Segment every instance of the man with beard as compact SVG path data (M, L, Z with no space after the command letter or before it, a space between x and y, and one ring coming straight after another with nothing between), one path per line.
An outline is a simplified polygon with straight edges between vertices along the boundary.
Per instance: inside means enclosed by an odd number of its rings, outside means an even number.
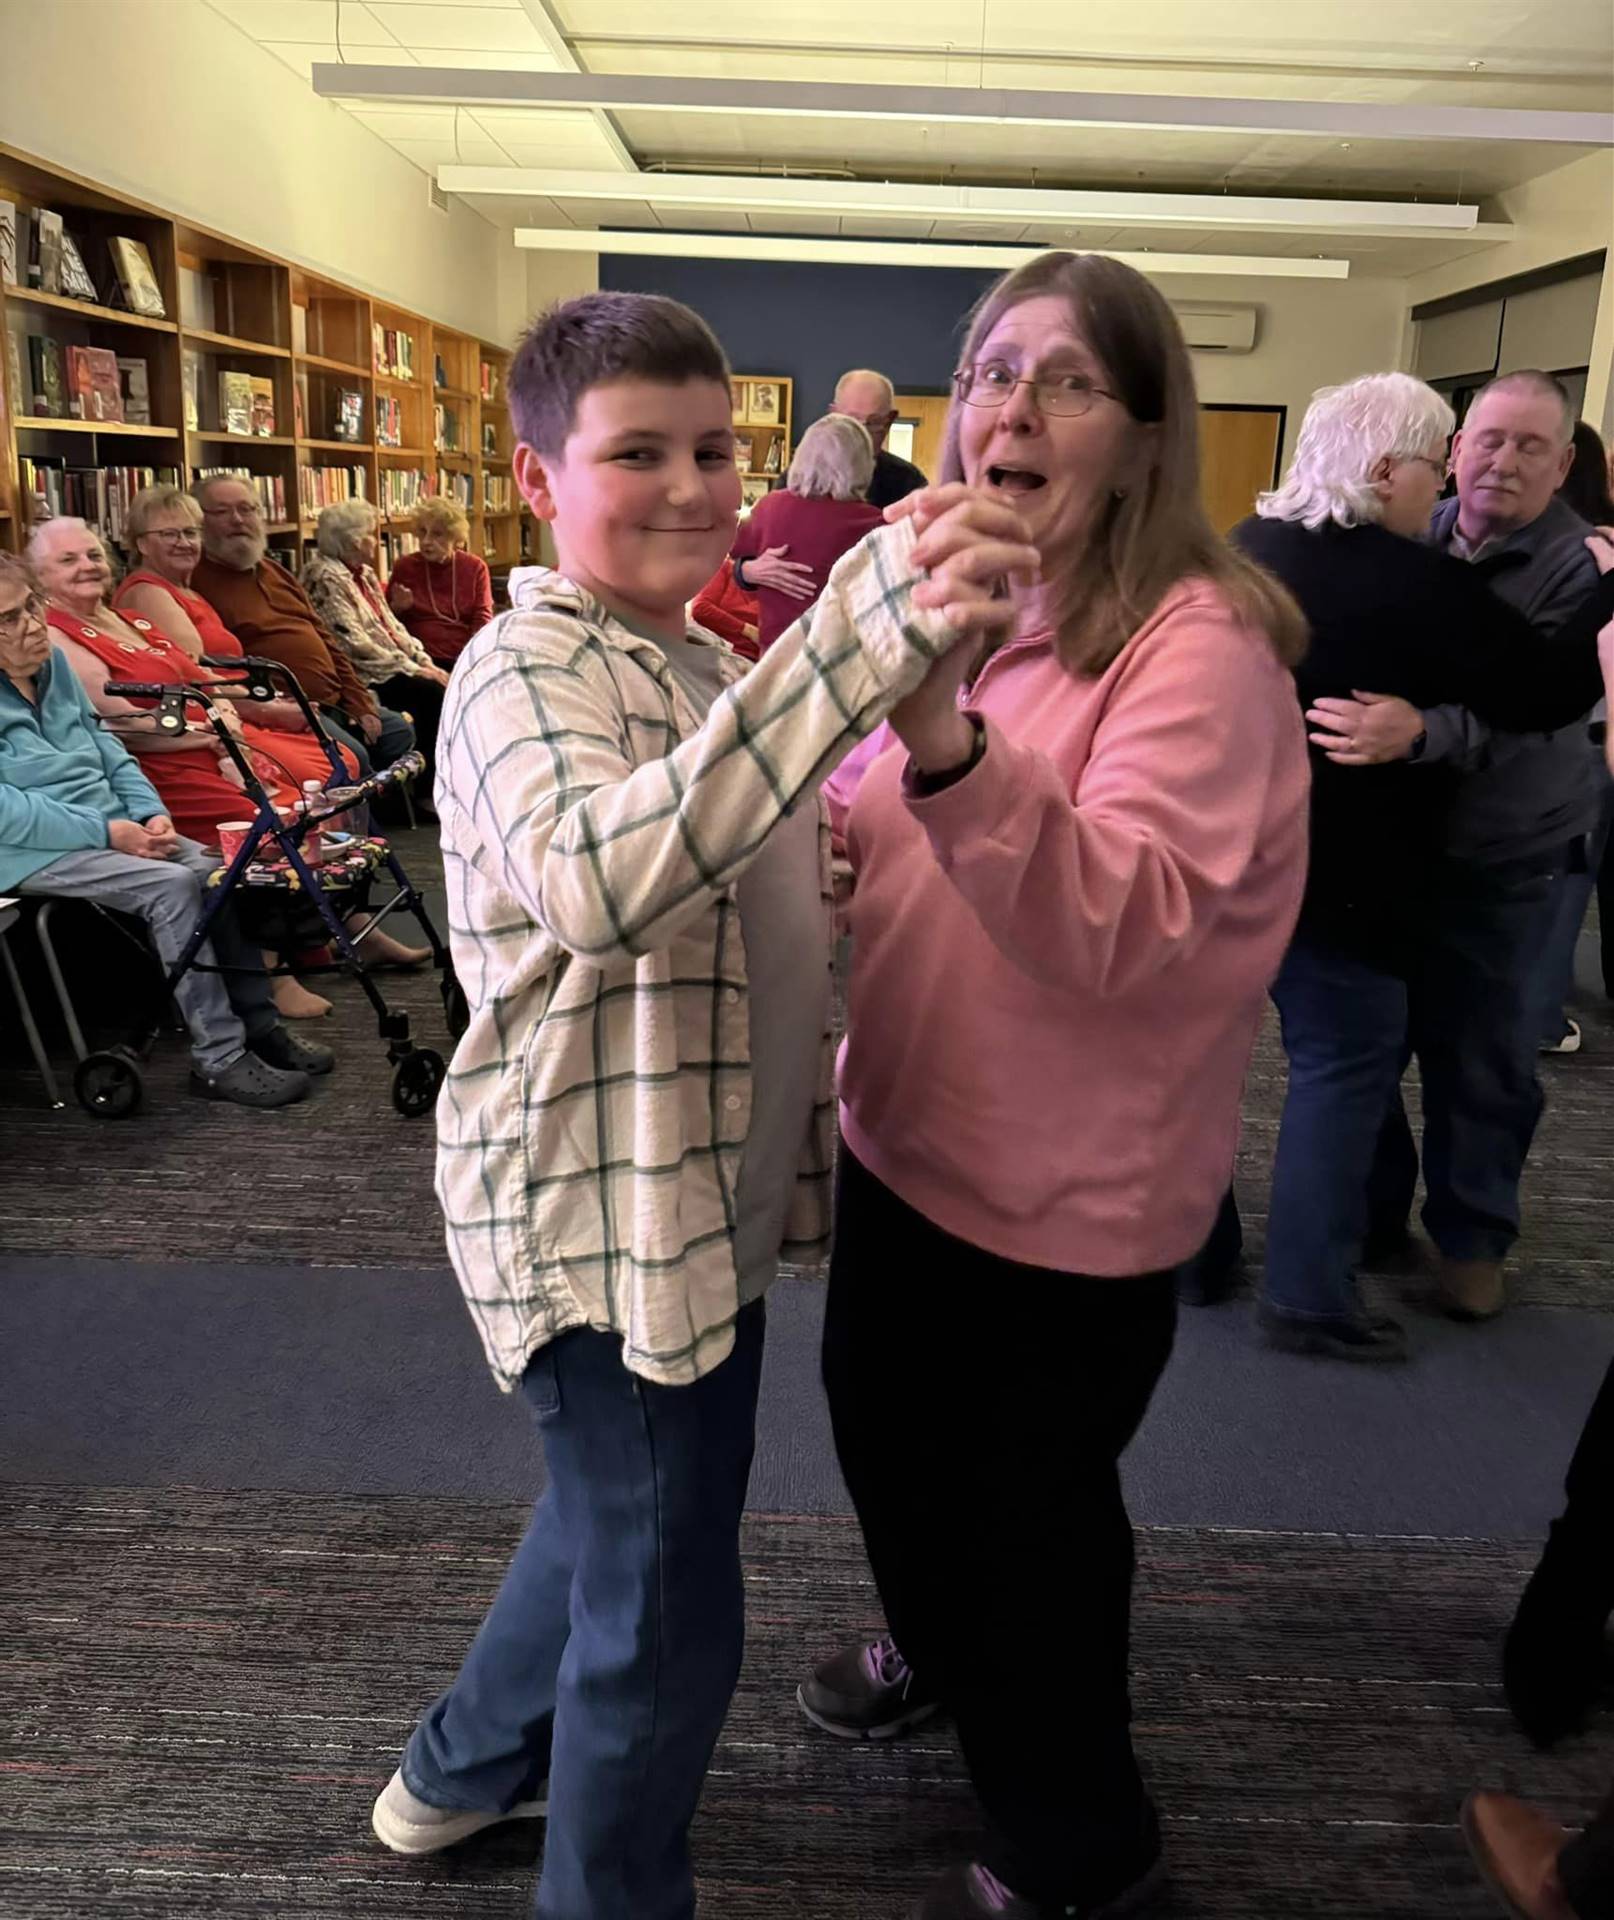
M192 587L209 601L248 653L276 661L293 672L333 738L356 753L363 776L391 764L414 745L414 729L406 717L377 704L320 620L302 587L287 570L269 557L258 497L251 484L231 476L200 480L193 491L202 511L203 556L192 577Z

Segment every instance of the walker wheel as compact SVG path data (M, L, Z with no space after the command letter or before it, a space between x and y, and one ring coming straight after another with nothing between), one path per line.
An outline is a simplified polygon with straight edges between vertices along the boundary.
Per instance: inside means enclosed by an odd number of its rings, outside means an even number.
M392 1085L392 1097L395 1108L406 1117L419 1117L432 1109L446 1074L446 1067L442 1056L432 1049L416 1048L405 1056L395 1067Z
M79 1064L74 1073L74 1093L83 1108L96 1117L109 1120L129 1117L140 1108L144 1095L144 1083L140 1068L128 1053L113 1049L89 1053Z
M463 988L451 969L443 975L440 989L445 1011L445 1019L450 1036L456 1041L462 1037L469 1024L470 1015L468 1001Z

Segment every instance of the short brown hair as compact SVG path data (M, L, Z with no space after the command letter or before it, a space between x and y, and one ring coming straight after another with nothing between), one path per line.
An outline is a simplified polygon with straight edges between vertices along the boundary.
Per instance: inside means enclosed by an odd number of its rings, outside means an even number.
M969 368L1003 313L1029 299L1049 295L1064 297L1078 331L1096 357L1119 401L1134 420L1155 430L1153 455L1143 482L1107 502L1067 589L1060 639L1060 656L1074 672L1097 675L1107 668L1171 589L1190 576L1208 579L1221 589L1241 621L1266 633L1280 660L1292 666L1306 649L1307 628L1298 608L1280 583L1233 550L1211 526L1201 500L1197 397L1189 354L1174 310L1145 275L1105 255L1052 251L1015 268L990 288L971 316L960 366ZM942 479L962 478L959 440L962 406L955 395L948 417Z
M519 343L508 370L509 405L518 437L548 458L559 456L574 425L579 401L589 388L622 378L638 378L671 385L703 379L729 386L730 372L724 351L704 319L682 303L660 295L602 291L559 302L538 316Z

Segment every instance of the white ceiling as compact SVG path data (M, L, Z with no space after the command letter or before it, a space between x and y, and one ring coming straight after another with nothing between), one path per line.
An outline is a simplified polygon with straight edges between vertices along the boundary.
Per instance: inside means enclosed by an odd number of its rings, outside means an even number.
M306 78L316 60L411 66L1083 89L1403 104L1606 111L1614 104L1614 7L1606 0L1472 0L1414 11L1405 0L1255 0L1218 8L1187 0L851 0L702 0L695 23L666 0L209 0L210 5ZM448 164L622 170L622 204L476 195L468 202L499 225L626 225L1008 241L1022 237L1013 224L651 209L630 194L633 168L819 172L872 178L1442 200L1476 203L1575 158L1578 149L1504 141L1337 140L1261 134L892 122L699 113L356 103L347 111L424 171ZM1330 252L1361 272L1416 273L1491 242L1454 237L1350 240L1248 234L1225 229L1149 234L1148 243L1178 251ZM1068 243L1128 248L1136 233L1073 228Z

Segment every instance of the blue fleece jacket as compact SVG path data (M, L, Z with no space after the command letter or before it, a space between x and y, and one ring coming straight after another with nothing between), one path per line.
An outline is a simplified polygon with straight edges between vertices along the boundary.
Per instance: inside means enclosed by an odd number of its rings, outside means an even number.
M35 701L28 700L8 677L0 671L0 892L14 887L65 854L107 848L109 822L122 818L142 823L165 811L159 797L126 748L102 727L82 685L60 650L54 647L34 683Z

